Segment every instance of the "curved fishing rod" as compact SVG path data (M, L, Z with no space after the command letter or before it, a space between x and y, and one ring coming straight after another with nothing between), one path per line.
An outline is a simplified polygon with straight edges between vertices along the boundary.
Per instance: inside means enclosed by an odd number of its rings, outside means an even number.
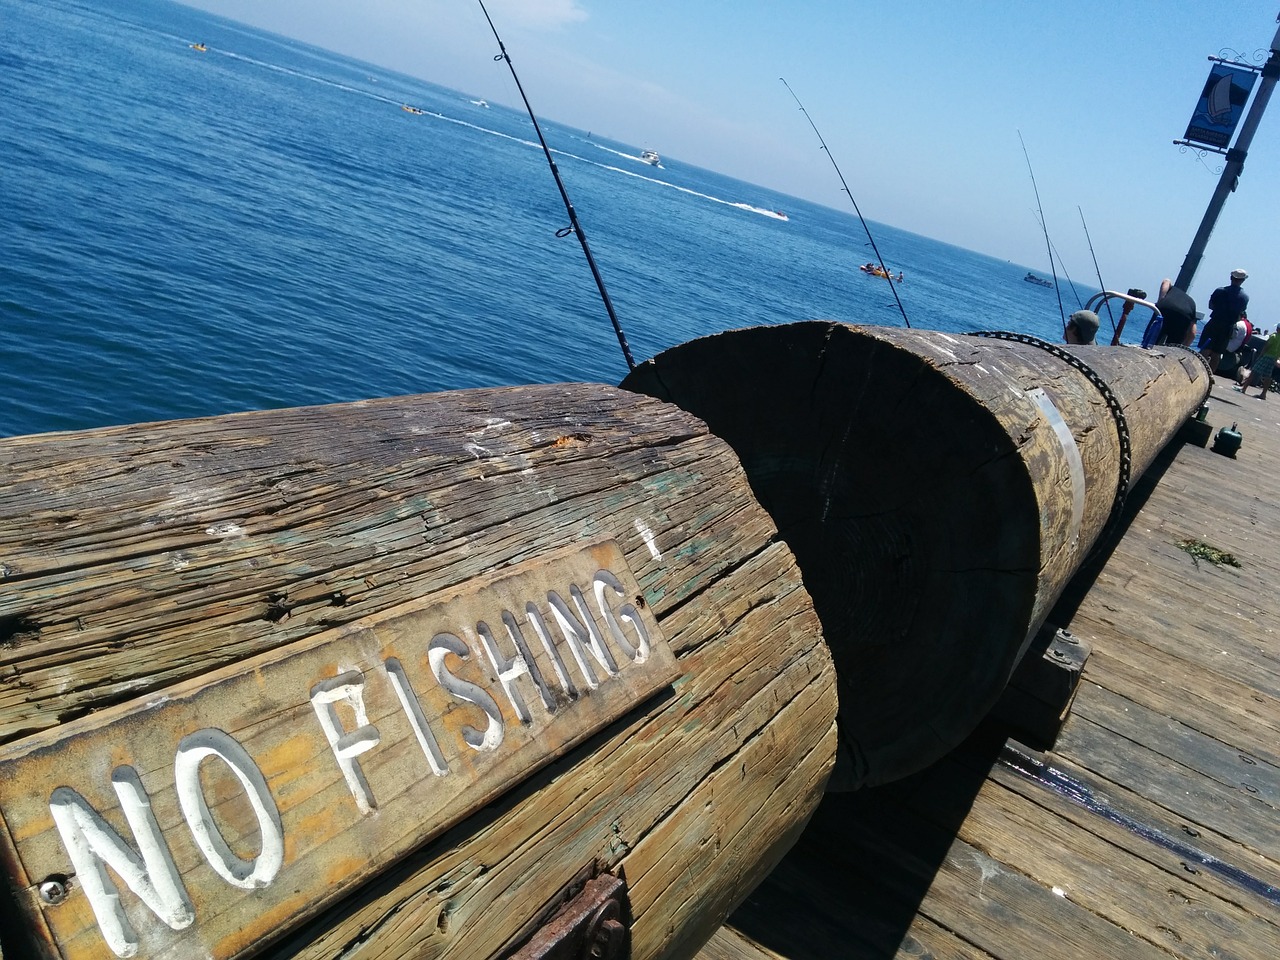
M911 327L906 311L900 299L894 282L887 268L866 222L836 162L816 125L799 99L784 78L779 78L798 105L800 110L805 116L818 138L822 148L827 154L842 184L844 191L849 197L873 249L886 279L889 283L899 310L907 327Z
M1061 293L1054 264L1054 254L1047 230L1047 225L1044 218L1043 211L1033 171L1025 143L1019 129L1018 134L1030 175L1036 199L1040 222L1049 254L1050 265L1053 276L1055 292L1057 296L1064 335L1067 328L1067 322L1062 302Z
M531 120L568 214L571 226L555 231L558 237L566 236L570 231L575 234L580 243L629 369L634 369L636 365L624 333L608 294L602 277L590 250L589 245L538 122L502 40L482 0L477 0L500 48L500 54L494 57L495 61L502 60L506 62Z
M1101 277L1100 271L1085 219L1083 215L1082 209L1078 204L1078 209L1094 265L1100 292L1107 289ZM1104 301L1113 329L1113 335L1116 331L1116 324L1109 299Z

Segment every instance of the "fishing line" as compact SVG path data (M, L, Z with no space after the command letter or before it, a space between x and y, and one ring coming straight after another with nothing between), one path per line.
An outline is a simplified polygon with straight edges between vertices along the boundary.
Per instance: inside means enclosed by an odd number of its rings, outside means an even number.
M1085 219L1083 215L1082 209L1078 204L1078 209L1094 265L1100 291L1107 291L1100 274L1100 271ZM1113 329L1113 335L1116 330L1116 325L1111 306L1110 299L1108 298L1104 300Z
M567 236L571 231L579 241L603 302L629 369L635 369L635 363L624 333L608 294L602 277L592 255L585 233L580 224L549 148L505 46L482 0L477 0L502 52L494 57L495 61L505 61L509 69L529 115L569 217L570 226L556 231L556 237Z
M894 282L887 268L866 222L836 162L816 125L802 103L784 78L779 78L798 105L800 110L805 116L818 138L822 148L827 154L842 184L843 190L849 197L873 249L885 278L889 283L899 310L907 327L911 327L906 311L900 299Z
M1033 171L1025 143L1019 129L1018 134L1026 160L1031 179L1039 213L1039 218L1049 254L1050 265L1054 280L1054 286L1058 301L1064 334L1067 328L1067 323L1054 263L1054 255L1049 237L1041 203Z
M1084 305L1080 298L1078 290L1075 286L1073 280L1070 276L1063 259L1055 244L1051 243L1052 255L1057 258L1058 265L1062 268L1064 276L1068 280L1068 285L1079 307L1083 309ZM1042 222L1037 215L1037 222L1043 226Z

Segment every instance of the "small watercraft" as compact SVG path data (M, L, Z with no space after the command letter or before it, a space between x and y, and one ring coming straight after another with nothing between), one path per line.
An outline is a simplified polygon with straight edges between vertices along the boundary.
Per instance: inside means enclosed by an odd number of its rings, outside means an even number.
M402 104L402 109L414 115L421 115L425 112L421 109L407 104Z
M488 108L489 104L483 99L477 100L471 100L470 102L474 105L484 108Z
M190 48L199 52L207 52L207 48L206 44L202 43L194 43L190 45Z
M896 282L901 282L904 278L903 274L900 270L896 277L873 262L860 265L859 269L867 273L880 278L890 279Z
M661 161L659 155L654 150L644 149L639 158L644 162L654 166L661 166Z

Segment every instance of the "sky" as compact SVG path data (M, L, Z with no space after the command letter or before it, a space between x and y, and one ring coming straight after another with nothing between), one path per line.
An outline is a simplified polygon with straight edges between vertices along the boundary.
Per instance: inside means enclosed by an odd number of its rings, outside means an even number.
M1177 276L1220 177L1222 156L1177 146L1208 76L1210 55L1262 64L1276 35L1280 0L1020 0L718 0L485 0L537 116L587 130L801 198L853 211L820 141L779 78L785 78L820 132L865 218L1050 273L1047 237L1075 282L1123 291L1136 286L1155 296L1161 278ZM478 0L186 0L189 5L511 107L523 107ZM1280 326L1280 96L1258 125L1237 190L1229 196L1189 291L1201 309L1236 266L1249 271L1250 317L1260 327Z

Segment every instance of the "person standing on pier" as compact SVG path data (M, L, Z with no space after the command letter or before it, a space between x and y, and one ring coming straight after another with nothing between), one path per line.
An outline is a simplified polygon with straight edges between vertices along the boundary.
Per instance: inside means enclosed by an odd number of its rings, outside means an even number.
M1243 395L1247 395L1247 389L1251 386L1257 385L1261 387L1260 398L1265 399L1271 387L1277 363L1280 358L1280 328L1267 339L1267 343L1253 364L1249 375L1238 389Z
M1230 273L1231 285L1218 288L1211 294L1209 301L1210 314L1200 341L1200 352L1208 361L1210 370L1216 373L1217 368L1238 321L1247 309L1249 297L1240 287L1248 275L1244 269L1235 269Z
M1161 282L1159 298L1156 303L1156 307L1162 317L1162 326L1156 341L1157 345L1169 343L1189 347L1195 335L1196 309L1195 301L1184 291L1173 286L1171 279L1166 278Z

